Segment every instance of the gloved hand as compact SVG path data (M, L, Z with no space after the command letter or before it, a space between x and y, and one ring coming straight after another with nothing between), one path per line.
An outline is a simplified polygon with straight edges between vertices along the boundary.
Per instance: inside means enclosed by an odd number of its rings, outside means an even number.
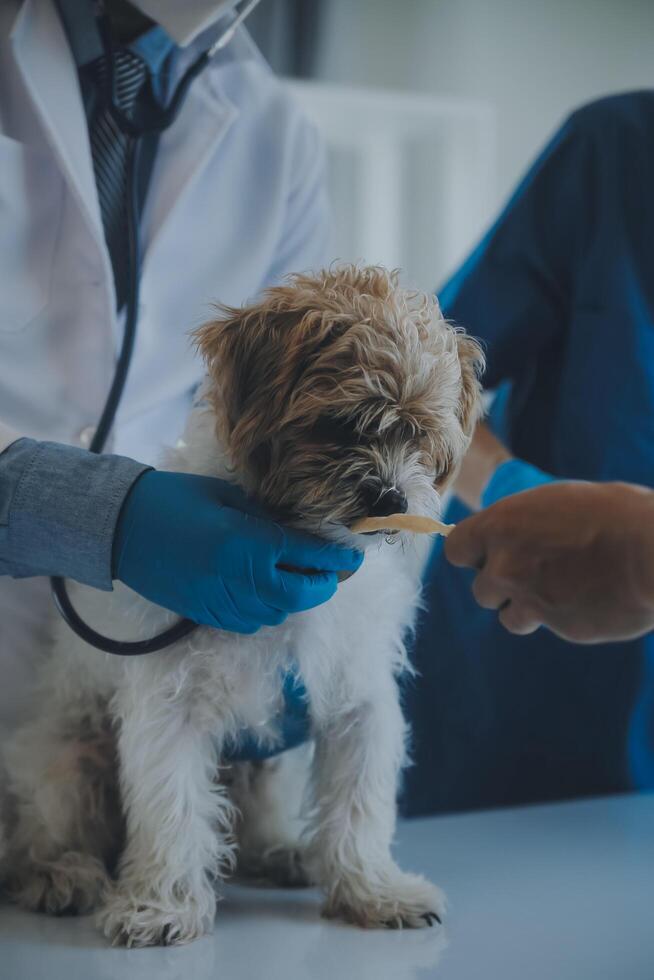
M114 539L113 576L151 601L199 623L239 633L254 633L263 625L279 625L291 613L306 610L329 600L337 589L337 571L357 571L364 557L360 553L279 525L261 516L261 512L238 487L210 477L151 470L144 473L135 483L123 504ZM289 572L288 567L306 570Z

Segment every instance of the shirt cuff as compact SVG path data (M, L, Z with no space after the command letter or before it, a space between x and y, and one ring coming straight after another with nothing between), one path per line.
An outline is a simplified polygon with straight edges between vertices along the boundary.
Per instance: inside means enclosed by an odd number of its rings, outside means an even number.
M116 525L124 501L136 479L150 467L125 457L110 455L97 455L61 444L22 439L3 454L0 480L12 488L5 527L0 527L0 568L15 577L54 575L67 577L97 588L111 590L112 548Z
M553 482L557 482L556 478L549 475L531 464L518 459L511 459L499 465L493 473L484 490L481 497L482 507L486 508L503 498L520 492Z

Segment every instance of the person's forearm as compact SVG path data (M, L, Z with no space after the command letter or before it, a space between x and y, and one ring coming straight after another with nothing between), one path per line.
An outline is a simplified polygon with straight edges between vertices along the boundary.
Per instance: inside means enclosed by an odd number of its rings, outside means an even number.
M489 506L506 497L535 487L555 482L556 478L525 461L513 457L510 452L493 433L485 423L479 423L469 451L464 461L454 487L454 492L471 510L476 511Z
M512 454L494 434L484 422L480 422L477 426L469 449L459 470L453 489L455 494L473 511L479 510L482 505L482 495L493 474L500 465L512 458Z
M21 577L41 575L61 575L103 589L111 589L111 561L115 528L122 505L134 482L148 467L129 458L109 455L99 456L65 445L22 438L10 443L0 454L0 574Z

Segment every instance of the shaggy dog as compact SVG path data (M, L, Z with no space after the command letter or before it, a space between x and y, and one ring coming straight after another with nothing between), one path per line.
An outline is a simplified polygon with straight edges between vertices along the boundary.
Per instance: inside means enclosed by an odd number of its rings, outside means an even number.
M345 266L314 276L299 275L266 292L261 302L242 309L225 309L196 333L209 377L181 444L166 457L166 468L236 481L279 521L366 550L365 562L328 603L249 636L202 628L160 654L126 659L97 652L59 623L52 652L44 660L33 716L8 747L6 759L13 810L6 881L12 897L25 907L57 913L98 909L98 920L110 940L134 946L188 942L211 927L216 905L215 883L236 866L279 883L317 882L325 894L324 913L364 926L423 926L441 918L445 906L442 892L422 877L400 871L391 856L398 778L405 754L406 729L398 701L397 674L407 669L405 642L419 602L419 573L402 548L391 545L404 535L355 535L347 529L360 517L401 511L438 516L440 494L466 451L478 412L481 353L476 343L444 322L435 299L399 288L396 277L381 269ZM309 696L313 746L286 753L267 763L223 765L224 748L252 729L263 743L278 738L283 673L299 670ZM98 630L122 640L149 636L171 622L173 617L118 583L111 595L77 585L72 598L83 616Z

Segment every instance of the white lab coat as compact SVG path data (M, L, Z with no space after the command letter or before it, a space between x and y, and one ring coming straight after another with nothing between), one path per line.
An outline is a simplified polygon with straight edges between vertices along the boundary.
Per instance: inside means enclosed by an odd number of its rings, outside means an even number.
M245 32L241 31L192 86L180 115L161 138L142 223L143 265L137 343L110 450L155 463L161 446L175 441L183 426L191 391L202 376L202 366L189 342L188 331L210 315L213 300L238 305L288 272L319 267L327 256L327 208L320 143L315 132L261 58ZM87 130L75 66L52 0L2 0L0 7L0 451L18 433L87 447L109 387L123 327L116 317L111 264L103 236ZM50 607L43 581L0 578L0 718L17 713L34 640ZM179 71L208 45L203 34L184 52Z

